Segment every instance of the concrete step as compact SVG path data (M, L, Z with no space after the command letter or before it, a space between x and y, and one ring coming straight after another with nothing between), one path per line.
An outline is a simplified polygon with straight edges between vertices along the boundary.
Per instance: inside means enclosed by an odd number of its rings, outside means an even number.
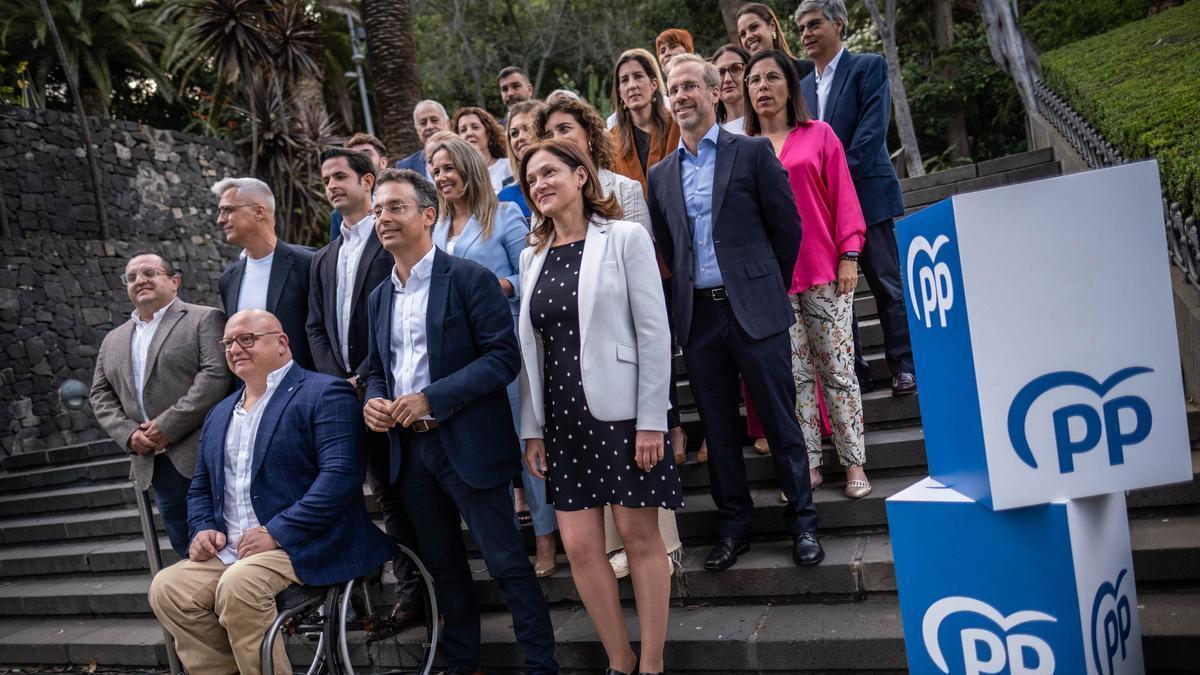
M673 579L672 596L675 606L708 603L731 604L753 598L787 602L858 598L871 593L893 593L897 590L889 536L881 534L822 537L827 558L813 569L798 570L791 560L790 540L757 541L733 568L716 574L703 569L703 561L710 548L706 545L684 547L682 572ZM143 571L135 573L61 576L48 578L9 578L0 583L0 616L101 615L150 615L146 596L151 578ZM1167 584L1194 585L1200 581L1200 515L1161 519L1130 519L1135 575L1139 589L1160 588ZM580 603L566 557L560 554L558 573L539 582L548 602L555 605ZM483 605L498 608L503 604L497 583L488 575L484 562L478 558L470 560L476 596ZM630 580L619 582L623 600L634 598ZM386 573L384 598L391 598L395 579Z
M118 456L106 456L74 463L40 466L0 473L0 493L7 493L127 478L129 474L129 457L123 453Z
M919 423L920 413L918 399L919 393L915 395L897 396L892 395L889 382L887 386L879 385L875 390L862 394L864 422L868 425L909 421L915 424ZM698 421L691 380L679 380L677 388L677 399L682 422ZM886 364L882 367L886 371Z
M904 670L906 665L899 606L894 597L869 597L860 602L780 605L764 601L733 606L694 606L673 608L669 619L665 659L671 673L821 672L834 670L855 672ZM161 627L153 618L75 618L63 617L31 622L25 618L0 620L0 664L87 665L91 660L104 669L165 664ZM1194 673L1196 648L1200 648L1200 592L1169 593L1142 593L1139 598L1146 666L1153 670ZM557 643L556 655L565 674L593 673L605 666L603 651L590 620L581 608L551 610ZM482 619L483 665L498 673L520 668L522 661L513 639L510 616L505 612L487 612ZM636 617L632 609L624 610L630 634L637 636Z
M10 471L43 466L77 462L88 459L125 454L123 450L110 440L101 440L86 443L56 448L49 450L23 453L3 458L0 462L0 468L6 471Z
M9 580L20 577L68 575L85 578L94 575L107 575L123 573L143 573L148 571L145 547L140 535L136 537L127 536L91 541L63 541L0 547L0 578ZM169 541L164 535L159 542L165 564L171 564L179 559L170 547Z
M952 196L998 187L1061 175L1062 171L1060 163L1052 158L1045 161L1022 165L1012 162L1000 162L989 168L988 173L981 173L975 178L904 192L903 198L906 211L910 212Z
M130 506L61 513L44 514L0 520L0 544L7 546L17 544L93 539L118 535L139 535L141 530L136 507ZM162 531L160 518L155 513L155 525Z
M0 496L0 517L5 518L26 515L108 507L134 503L134 491L131 481L124 479L22 493L11 493Z

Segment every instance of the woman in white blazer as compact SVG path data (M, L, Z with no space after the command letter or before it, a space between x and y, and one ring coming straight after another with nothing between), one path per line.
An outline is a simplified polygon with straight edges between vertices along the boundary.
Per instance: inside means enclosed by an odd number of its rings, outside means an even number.
M670 352L666 311L651 237L639 224L614 219L621 211L613 196L605 196L589 157L569 140L549 140L530 148L522 159L520 180L534 215L529 247L521 254L521 300L518 331L522 354L520 435L526 441L526 461L530 472L547 478L547 499L554 505L575 585L604 645L611 673L662 673L670 585L670 568L658 529L658 508L676 509L683 505L679 474L666 441ZM628 640L614 576L610 572L604 546L603 506L611 506L615 523L624 541L634 582L642 651L639 661Z

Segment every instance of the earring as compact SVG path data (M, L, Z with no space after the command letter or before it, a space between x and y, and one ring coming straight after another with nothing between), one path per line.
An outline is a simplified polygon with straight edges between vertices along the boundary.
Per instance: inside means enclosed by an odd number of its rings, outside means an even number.
M773 42L777 41L777 33L778 32L774 31L772 33L772 38Z

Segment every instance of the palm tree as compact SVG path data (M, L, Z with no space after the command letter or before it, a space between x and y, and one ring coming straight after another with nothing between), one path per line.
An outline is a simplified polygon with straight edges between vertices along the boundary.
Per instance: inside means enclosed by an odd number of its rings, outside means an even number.
M420 80L417 65L416 39L413 29L413 8L411 0L362 0L362 18L366 29L370 71L375 98L379 135L394 156L403 156L418 148L418 141L411 115L416 104L421 98Z

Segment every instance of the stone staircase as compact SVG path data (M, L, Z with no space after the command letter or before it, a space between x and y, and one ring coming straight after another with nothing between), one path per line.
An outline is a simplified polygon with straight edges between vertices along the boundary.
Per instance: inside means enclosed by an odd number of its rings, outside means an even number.
M875 493L855 503L841 495L843 477L830 447L826 447L826 484L815 492L827 558L818 567L800 570L790 562L790 539L782 527L770 458L744 451L756 504L753 549L734 567L718 574L704 571L701 563L715 536L715 514L706 467L695 463L694 453L681 469L688 507L678 512L679 529L685 545L683 573L675 578L666 658L671 673L901 672L906 665L884 500L927 473L917 397L891 397L874 301L861 280L856 300L865 351L879 389L864 396L868 466ZM149 579L125 454L112 443L102 442L10 457L0 472L0 666L41 665L50 667L153 668L167 663L160 630L145 600ZM1200 482L1130 492L1130 524L1148 670L1159 672L1195 672L1200 638ZM1059 167L1050 151L1036 151L905 181L905 205L914 210L952 194L1058 174ZM564 564L554 577L542 580L556 629L559 661L567 673L596 673L604 668L603 652ZM521 663L497 589L478 558L472 560L475 589L484 607L484 662L494 672L515 672ZM694 452L701 436L685 372L680 374L680 403ZM1194 477L1200 470L1200 409L1189 409ZM633 596L628 579L620 587L626 601ZM163 536L161 542L167 562L175 560ZM631 627L636 625L631 602L626 603Z

